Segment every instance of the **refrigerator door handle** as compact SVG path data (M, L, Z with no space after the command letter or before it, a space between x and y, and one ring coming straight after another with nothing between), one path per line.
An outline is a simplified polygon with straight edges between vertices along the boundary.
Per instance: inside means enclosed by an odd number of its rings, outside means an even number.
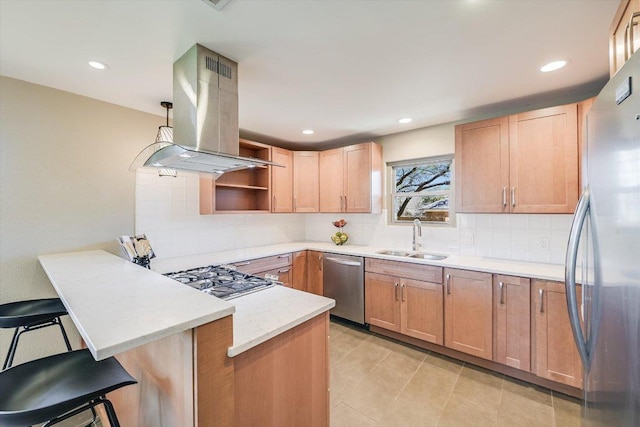
M585 370L589 368L589 356L587 348L587 344L582 331L576 295L576 284L575 277L578 251L582 229L589 211L590 197L589 187L587 187L581 196L576 209L570 232L565 263L565 282L568 312L573 335Z

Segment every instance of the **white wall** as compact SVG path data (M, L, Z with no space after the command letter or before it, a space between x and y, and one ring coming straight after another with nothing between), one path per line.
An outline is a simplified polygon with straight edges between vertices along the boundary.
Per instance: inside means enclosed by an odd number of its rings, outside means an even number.
M135 174L128 171L129 165L137 153L154 139L157 127L164 118L10 78L0 77L0 302L53 297L56 293L37 261L37 255L98 248L118 253L116 236L134 232ZM52 327L25 334L21 339L15 363L62 351L65 347L58 331ZM5 358L12 331L2 329L0 333L0 357ZM79 337L68 316L63 320L75 347L79 347Z

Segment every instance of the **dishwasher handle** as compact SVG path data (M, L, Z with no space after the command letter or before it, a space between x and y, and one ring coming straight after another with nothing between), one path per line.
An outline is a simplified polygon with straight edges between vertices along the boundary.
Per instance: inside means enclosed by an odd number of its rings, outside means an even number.
M326 255L325 260L339 264L350 266L361 266L362 264L361 262L357 261L349 261L337 258L327 256Z

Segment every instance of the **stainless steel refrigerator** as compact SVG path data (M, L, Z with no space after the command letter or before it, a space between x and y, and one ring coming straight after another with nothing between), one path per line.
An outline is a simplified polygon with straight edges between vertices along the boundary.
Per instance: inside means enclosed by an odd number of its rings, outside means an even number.
M587 116L586 127L587 140L583 162L583 182L585 189L577 206L570 235L566 261L566 282L568 307L574 336L584 367L584 411L582 426L640 426L640 52L637 52L612 78L599 94ZM576 281L582 284L582 299L578 302L575 291Z

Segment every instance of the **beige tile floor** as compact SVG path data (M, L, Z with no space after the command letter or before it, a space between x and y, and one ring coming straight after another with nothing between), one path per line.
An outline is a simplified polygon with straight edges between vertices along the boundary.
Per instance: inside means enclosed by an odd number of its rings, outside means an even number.
M332 320L330 329L331 395L331 427L386 426L392 427L413 426L463 427L504 426L579 427L581 408L578 400L452 359L392 340L356 327Z

